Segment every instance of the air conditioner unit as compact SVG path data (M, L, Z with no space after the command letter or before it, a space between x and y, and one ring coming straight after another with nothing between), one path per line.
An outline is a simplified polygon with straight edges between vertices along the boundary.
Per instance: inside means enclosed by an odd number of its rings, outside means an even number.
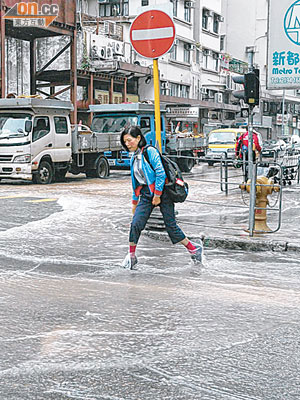
M103 47L98 47L98 55L99 59L106 59L106 46L101 46Z
M185 1L184 6L186 8L195 8L195 1Z
M224 102L223 101L223 94L221 93L215 93L215 102L220 103Z
M106 59L113 59L113 48L109 46L106 46Z
M161 88L164 89L169 89L169 82L167 81L163 81L165 82L161 82Z
M115 54L118 55L124 55L124 43L115 42L114 51Z
M203 87L202 88L201 86L200 91L202 94L207 94L208 92L207 88Z

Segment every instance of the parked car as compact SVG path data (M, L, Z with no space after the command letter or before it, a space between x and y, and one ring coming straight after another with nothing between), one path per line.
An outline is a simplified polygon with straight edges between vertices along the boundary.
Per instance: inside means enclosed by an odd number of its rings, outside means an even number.
M283 155L286 150L287 146L287 145L283 140L279 139L280 140L268 140L263 143L262 152L261 151L262 157L269 158L277 157Z

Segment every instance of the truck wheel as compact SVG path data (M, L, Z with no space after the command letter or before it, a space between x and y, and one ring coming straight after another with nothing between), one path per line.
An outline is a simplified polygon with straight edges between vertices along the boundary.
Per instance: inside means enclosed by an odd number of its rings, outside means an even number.
M186 156L191 158L178 158L178 165L181 171L184 172L190 172L192 169L195 163L194 158L189 154L186 155Z
M52 182L53 178L53 171L52 167L48 161L42 161L39 166L37 173L36 172L33 176L33 179L34 183L41 184L49 184Z
M103 179L108 177L110 172L110 169L109 164L106 158L105 157L101 157L97 162L95 173L96 173L96 177L99 178Z

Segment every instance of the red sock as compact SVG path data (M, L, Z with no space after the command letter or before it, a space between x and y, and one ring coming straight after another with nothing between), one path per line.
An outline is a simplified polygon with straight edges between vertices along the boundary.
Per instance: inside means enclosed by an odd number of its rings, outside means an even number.
M196 252L197 248L189 241L187 245L186 246L186 247L191 254L192 252L192 254Z
M133 246L131 245L130 244L129 249L130 255L133 256L135 255L136 247L136 245Z

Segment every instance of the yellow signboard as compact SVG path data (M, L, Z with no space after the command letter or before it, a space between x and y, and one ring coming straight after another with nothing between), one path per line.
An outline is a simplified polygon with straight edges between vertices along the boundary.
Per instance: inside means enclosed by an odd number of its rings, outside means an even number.
M99 104L109 104L109 92L103 90L95 89L95 100L99 100ZM113 103L115 104L119 104L123 102L123 97L122 93L118 92L113 92ZM139 96L137 95L131 94L127 94L126 98L126 102L130 102L135 103L139 102Z

